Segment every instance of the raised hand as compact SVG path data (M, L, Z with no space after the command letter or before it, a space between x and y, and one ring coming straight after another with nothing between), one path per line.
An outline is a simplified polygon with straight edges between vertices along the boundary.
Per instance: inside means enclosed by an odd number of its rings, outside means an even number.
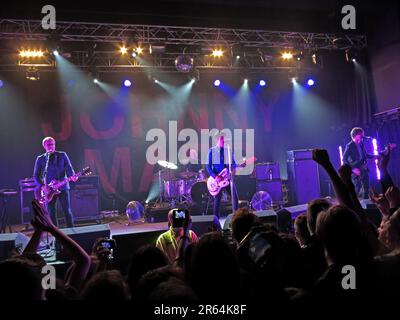
M369 197L372 202L376 204L379 209L384 213L388 213L390 208L389 202L384 195L376 193L372 188L369 191Z
M330 164L330 161L329 156L327 150L323 149L313 149L312 152L312 157L314 161L315 161L322 166L326 166Z
M385 194L385 196L389 203L390 208L396 208L400 207L400 192L398 188L393 186L392 186L390 187L389 187Z
M31 223L37 229L48 232L50 232L57 228L56 227L51 220L47 211L36 199L32 201L32 205L34 214L34 217Z
M347 164L345 164L341 166L338 171L339 175L344 182L347 183L351 182L352 181L351 177L352 175L352 171L351 167Z

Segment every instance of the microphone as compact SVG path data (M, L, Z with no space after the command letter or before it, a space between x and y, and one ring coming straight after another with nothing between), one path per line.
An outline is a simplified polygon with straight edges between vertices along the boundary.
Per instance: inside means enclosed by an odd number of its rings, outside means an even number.
M368 140L372 140L373 138L369 136L363 136L363 139Z

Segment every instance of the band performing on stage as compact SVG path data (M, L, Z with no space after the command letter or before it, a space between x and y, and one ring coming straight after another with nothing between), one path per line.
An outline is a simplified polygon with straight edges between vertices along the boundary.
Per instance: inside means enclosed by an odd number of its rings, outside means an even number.
M396 144L400 145L400 1L241 0L81 1L30 1L26 2L3 0L0 7L0 299L3 313L25 318L65 317L84 318L76 304L64 306L77 299L95 320L96 312L111 319L243 319L307 318L315 314L323 319L338 311L337 319L348 318L354 308L356 319L369 319L376 310L383 320L393 319L400 295L400 154ZM33 300L47 300L35 307ZM18 302L18 309L8 307Z

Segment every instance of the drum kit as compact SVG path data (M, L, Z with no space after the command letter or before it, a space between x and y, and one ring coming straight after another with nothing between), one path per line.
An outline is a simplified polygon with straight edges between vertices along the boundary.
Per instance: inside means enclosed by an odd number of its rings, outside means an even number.
M207 175L206 170L201 169L197 172L189 171L188 170L178 173L175 170L179 169L176 164L161 160L157 162L163 169L158 172L159 188L159 203L167 202L171 204L171 207L178 203L185 203L189 205L193 204L201 206L206 205L208 206L212 198L207 189Z

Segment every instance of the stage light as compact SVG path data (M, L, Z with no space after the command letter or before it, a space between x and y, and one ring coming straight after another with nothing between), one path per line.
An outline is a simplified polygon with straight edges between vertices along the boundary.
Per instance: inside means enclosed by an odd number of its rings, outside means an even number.
M293 56L295 57L297 61L301 61L304 57L303 52L301 52Z
M343 149L341 145L339 147L339 153L341 165L343 165L344 164L343 159Z
M373 154L376 156L380 155L379 154L378 149L377 139L373 138L375 139L372 139L373 150ZM381 173L379 169L378 163L378 159L375 159L376 175L377 179L380 180L381 180Z
M128 50L125 46L121 46L123 47L120 47L120 53L123 55L127 53L128 51Z
M138 55L142 54L143 52L143 48L139 47L138 46L135 50Z
M264 80L260 80L259 83L260 87L261 85L262 87L266 85L266 81Z
M219 58L223 56L223 51L220 49L215 49L213 50L211 55L216 58Z
M283 60L288 60L293 59L293 54L290 52L283 52L281 56Z
M59 56L59 51L58 50L54 50L53 53L54 56Z
M356 51L353 49L347 49L345 52L345 57L347 62L351 62L352 61L353 63L356 62L356 59L358 55Z
M158 83L158 80L156 79L153 80L155 81L153 82Z
M138 54L134 51L132 54L132 57L136 57L137 55Z
M97 84L99 83L99 80L96 78L94 78L93 81L96 85Z
M296 77L292 77L291 80L291 81L293 84L297 83L297 78Z
M22 50L19 52L19 56L23 58L37 58L42 57L44 56L44 52L41 50Z
M27 69L26 74L26 79L33 81L36 81L40 79L40 74L37 68L31 67Z
M246 85L248 83L248 79L247 78L243 78L245 79L243 80Z
M132 84L130 80L129 81L128 79L124 81L124 86L127 87L131 87Z
M1 79L0 81L0 88L2 88L4 84L4 83Z
M236 58L238 61L240 59L240 55L237 55Z
M307 84L308 86L312 86L316 83L315 82L314 80L310 78L311 79L308 79Z
M217 80L214 81L214 86L218 87L219 85L220 87L221 81L217 79Z

